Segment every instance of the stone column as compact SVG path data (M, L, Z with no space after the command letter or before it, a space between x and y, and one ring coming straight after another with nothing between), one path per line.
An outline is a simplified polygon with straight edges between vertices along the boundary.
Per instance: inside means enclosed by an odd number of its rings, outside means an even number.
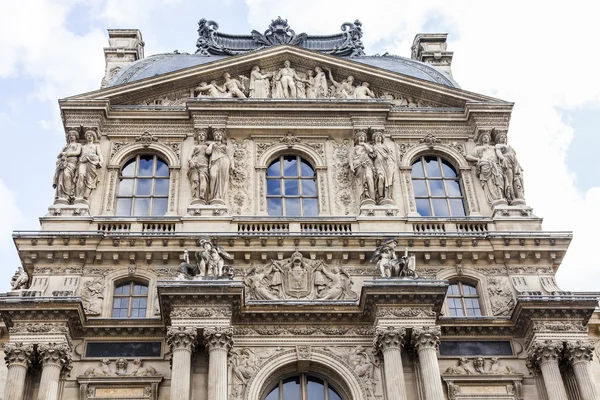
M171 400L190 400L191 396L191 357L197 341L197 329L192 327L169 327L167 333L167 341L172 351L171 398Z
M37 349L42 366L42 373L37 400L57 400L59 391L59 382L62 370L71 368L71 352L67 343L50 343L46 344L39 344Z
M566 391L559 368L559 362L563 348L563 344L557 341L545 340L544 342L534 342L529 352L529 360L540 368L547 393L548 400L568 400Z
M385 379L387 396L387 400L405 400L407 399L405 382L403 372L401 353L404 337L406 333L405 328L402 328L390 326L386 328L377 328L374 340L374 347L383 353Z
M412 344L419 358L419 366L422 380L422 384L425 400L445 400L444 396L440 371L437 356L437 352L439 345L441 330L439 326L426 326L421 328L413 328L412 333Z
M593 374L591 367L591 362L593 358L594 345L593 342L578 340L574 342L566 342L565 355L567 359L572 366L575 377L581 398L581 400L600 400L600 395Z
M205 345L209 353L208 390L208 400L228 400L228 368L227 361L228 353L232 346L233 342L233 332L232 328L214 327L216 328L205 328L204 335Z
M34 353L33 344L24 344L20 342L14 343L5 343L4 346L5 359L8 370L5 389L4 400L23 400L24 396L25 381L27 370L31 363Z

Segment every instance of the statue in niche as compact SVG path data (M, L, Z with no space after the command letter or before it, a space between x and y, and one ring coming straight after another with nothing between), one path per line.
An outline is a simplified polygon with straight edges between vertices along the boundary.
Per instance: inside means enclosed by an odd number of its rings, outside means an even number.
M196 264L190 263L188 250L184 250L184 260L180 265L180 271L182 278L186 279L209 277L221 278L225 277L231 279L233 278L233 269L229 266L225 266L225 260L232 261L233 257L220 246L214 244L208 239L203 239L199 242L201 249L195 253Z
M103 161L99 145L95 143L97 139L96 131L92 130L87 130L85 133L85 137L88 142L81 147L81 154L78 163L78 168L75 194L76 200L74 201L87 203L92 192L96 187L99 179L98 176L98 170L102 167Z
M248 78L241 76L242 82L238 81L237 79L231 78L231 76L227 71L223 75L225 82L223 88L227 90L227 94L231 97L241 98L242 99L246 98L246 95L244 93L245 89L245 85L242 83Z
M383 131L378 130L373 133L373 143L372 147L374 155L373 159L375 187L375 199L377 203L381 205L393 205L394 203L392 199L393 186L395 179L396 164L393 150L384 144L384 138Z
M491 140L490 132L485 131L480 134L479 143L475 148L473 153L466 156L467 161L475 163L476 167L476 174L480 181L484 191L487 201L493 206L504 201L504 179L495 147L490 144Z
M390 239L381 244L375 251L371 259L371 263L375 262L382 278L387 278L406 277L417 278L416 269L416 256L413 254L409 255L406 247L404 255L400 258L397 257L395 250L398 244L396 240Z
M375 157L375 151L371 145L367 141L367 130L359 130L356 134L356 145L349 151L349 166L355 177L355 182L359 200L361 206L368 205L374 205L376 196L375 191L374 165L373 160Z
M333 85L333 92L331 96L333 98L339 98L344 99L344 98L348 99L355 98L355 89L353 85L354 81L354 76L350 75L345 79L340 82L335 81L333 77L330 69L326 69L328 72L329 78Z
M201 82L195 89L198 93L197 97L203 97L202 93L208 93L208 97L212 97L217 98L226 96L226 89L218 86L215 80L213 80L208 84L205 82Z
M375 94L374 94L369 87L371 85L367 82L362 82L362 84L356 88L355 89L354 97L357 99L364 99L375 98Z
M210 204L214 204L225 205L229 183L230 172L233 167L233 161L229 154L227 145L224 136L224 129L213 129L213 140L208 146L205 153L210 157L209 166L210 199Z
M327 98L329 94L328 86L327 83L327 79L324 71L320 67L316 67L315 70L314 84L315 90L316 98Z
M192 199L192 204L207 204L209 191L209 156L207 153L208 146L206 143L207 133L207 129L199 129L195 137L195 144L188 162L188 166L189 168L187 173L191 184Z
M29 277L27 273L23 268L24 267L18 267L18 269L14 275L11 280L11 286L12 290L17 290L26 289L27 284L29 281Z
M301 81L305 82L307 81L298 76L295 70L291 66L289 60L284 60L284 67L280 69L275 75L274 80L275 88L273 92L273 98L296 98L297 94L296 81Z
M270 87L269 78L273 76L273 73L261 74L259 66L253 66L250 76L249 91L249 98L269 98L269 89Z
M69 130L68 135L68 142L63 148L57 157L56 167L52 187L56 189L55 196L55 200L54 204L68 204L73 202L75 197L75 189L77 173L77 165L78 159L81 154L82 145L78 141L78 132L75 130Z
M507 136L506 132L500 131L495 134L495 143L496 155L499 160L500 169L503 171L505 180L504 184L505 190L505 196L509 204L514 205L524 204L523 171L517 159L515 150L511 146L507 144Z

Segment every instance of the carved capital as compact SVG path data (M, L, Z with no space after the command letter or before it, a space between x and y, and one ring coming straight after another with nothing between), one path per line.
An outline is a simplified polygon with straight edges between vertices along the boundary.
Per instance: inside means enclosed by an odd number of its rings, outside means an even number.
M381 327L376 329L374 340L374 348L380 351L384 352L389 349L401 349L403 345L403 341L406 333L406 329L402 327L397 327L389 326L385 328Z
M192 327L169 327L167 331L167 342L173 351L179 349L185 349L191 351L194 349L197 342L197 329Z
M429 348L433 349L437 351L439 345L441 333L441 328L438 326L427 326L420 328L413 328L412 333L411 343L416 351Z
M13 365L19 365L23 366L27 368L30 365L34 355L34 350L32 344L25 344L21 342L11 343L4 343L5 362L9 367Z
M532 345L528 355L529 361L534 365L541 365L548 362L558 363L562 353L563 347L562 342L554 341L550 340L541 341L535 342Z
M221 327L215 327L213 328L206 328L203 333L204 337L205 344L209 351L217 349L221 349L227 351L229 351L233 344L233 329L229 327L225 328Z
M565 356L568 361L572 364L580 362L589 362L593 360L594 342L578 340L573 342L567 342L565 346Z
M45 343L43 344L39 344L37 348L39 356L43 366L50 364L55 364L67 370L70 370L72 358L71 353L71 349L67 343Z

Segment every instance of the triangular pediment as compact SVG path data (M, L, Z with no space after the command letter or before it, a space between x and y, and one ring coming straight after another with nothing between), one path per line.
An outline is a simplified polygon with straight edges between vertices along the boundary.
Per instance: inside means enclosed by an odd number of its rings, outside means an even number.
M287 45L282 45L259 50L241 55L228 57L144 79L133 81L72 97L64 101L109 99L112 106L123 105L183 106L191 97L208 98L214 97L235 100L245 96L248 101L258 100L262 101L279 100L292 96L294 90L297 98L320 101L349 100L369 101L379 99L389 100L396 107L406 107L463 108L467 102L505 103L497 99L465 91L448 84L433 82L381 67L393 62L400 62L398 58L383 60L386 62L367 64L356 59L333 56ZM418 63L413 67L428 72L435 78L442 73L422 63ZM405 63L403 71L410 71L406 66L410 60L402 59ZM284 61L289 61L290 69L284 69ZM227 81L224 76L227 72L233 81ZM253 74L253 69L256 65L261 69Z

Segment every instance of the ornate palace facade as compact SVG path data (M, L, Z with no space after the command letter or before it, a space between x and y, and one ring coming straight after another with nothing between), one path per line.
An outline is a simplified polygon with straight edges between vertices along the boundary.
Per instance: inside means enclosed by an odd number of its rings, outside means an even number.
M110 30L105 73L100 90L59 100L67 140L53 164L55 195L38 231L15 231L14 239L22 264L12 282L13 290L0 298L6 366L1 375L5 400L50 399L294 400L599 399L595 339L598 335L597 294L560 290L554 277L571 239L571 233L546 231L525 200L524 174L514 150L507 142L512 103L462 90L450 75L453 53L447 50L445 34L420 34L415 37L411 58L365 55L361 22L344 23L339 34L316 37L294 31L279 17L265 31L242 35L224 34L214 21L200 20L196 53L162 54L144 58L142 35L138 30Z

